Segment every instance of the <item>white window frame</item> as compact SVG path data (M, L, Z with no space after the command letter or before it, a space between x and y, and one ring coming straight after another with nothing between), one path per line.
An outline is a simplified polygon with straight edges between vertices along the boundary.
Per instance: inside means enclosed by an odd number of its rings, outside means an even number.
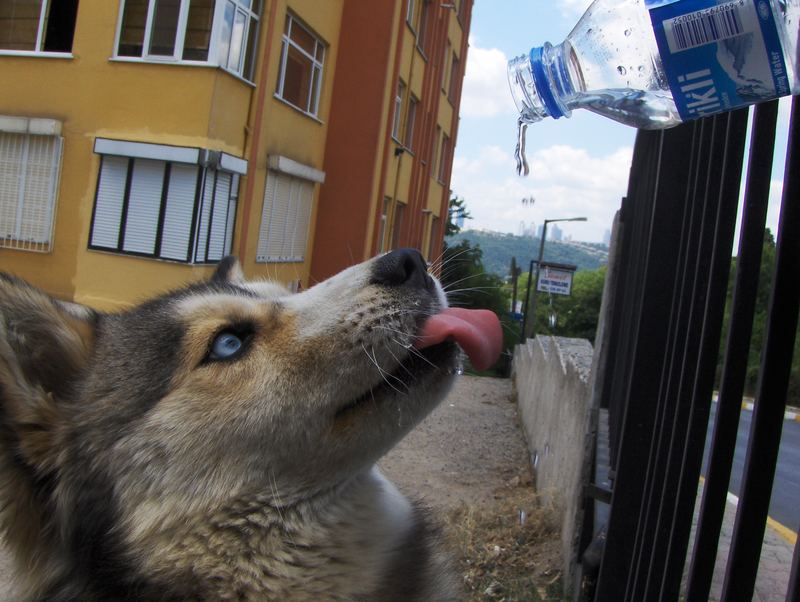
M42 50L44 42L44 27L51 2L58 0L42 0L37 31L37 37L34 50L18 50L4 49L0 48L0 56L4 55L21 56L36 56L58 58L73 58L72 52L60 52L46 51Z
M258 4L261 10L264 0L250 0L248 7L242 0L216 0L214 20L212 26L211 38L212 42L209 51L209 61L213 62L225 70L248 81L254 81L254 73L248 74L243 73L244 64L250 35L256 35L256 44L260 26L260 12L254 12L253 7ZM227 64L230 60L231 45L229 41L225 64L218 60L212 60L211 56L218 58L221 42L221 34L225 8L226 4L232 4L234 8L234 26L237 14L244 15L245 26L242 38L238 64L235 69L231 69ZM257 47L254 47L253 69L255 73L255 64L258 57ZM256 21L252 33L249 26L252 18ZM233 29L230 36L233 40Z
M408 25L414 32L415 30L415 25L414 21L415 17L415 0L408 0L407 10L406 17L406 21Z
M286 17L289 24L282 34L281 54L277 88L275 94L277 98L303 113L313 118L318 119L320 99L322 95L322 86L324 78L324 64L327 52L327 45L325 41L295 16L291 12L287 12ZM314 105L306 108L300 107L284 97L285 76L287 63L289 46L302 54L312 62L312 73L309 79L309 105ZM299 26L315 39L315 52L313 56L291 39L291 30L295 25ZM319 47L323 59L319 60L315 56ZM314 98L315 80L317 93Z
M398 143L402 144L401 139L402 112L403 98L405 95L406 85L402 80L398 80L398 81L394 106L394 111L392 130L392 138Z
M50 252L53 246L54 228L63 152L63 145L64 139L59 135L46 135L43 137L52 138L55 145L53 155L53 161L50 166L44 223L40 224L45 235L40 239L27 236L23 229L24 208L29 199L26 199L26 186L30 164L28 160L30 147L33 136L41 136L36 134L0 130L0 135L6 134L23 136L22 156L20 162L21 173L19 175L14 232L9 235L0 232L0 248L7 248L37 252Z
M216 0L210 35L210 41L207 61L186 60L182 58L184 47L190 4L191 0L181 0L175 40L172 55L151 54L149 49L152 41L152 33L156 4L156 0L148 0L147 14L145 24L141 56L128 56L119 54L119 48L125 11L126 0L121 0L116 30L112 59L117 61L211 66L220 68L249 83L253 82L258 52L255 46L251 75L243 72L250 34L258 37L260 29L260 13L252 10L253 6L261 7L263 0L252 0L250 8L241 0ZM237 13L245 15L245 26L242 38L239 60L235 68L229 68L227 64L230 57L230 43L224 64L218 59L222 45L222 34L225 8L228 3L234 6L234 24ZM251 19L255 22L251 32Z
M410 93L403 140L404 147L413 152L414 148L414 131L417 114L420 102L413 94Z

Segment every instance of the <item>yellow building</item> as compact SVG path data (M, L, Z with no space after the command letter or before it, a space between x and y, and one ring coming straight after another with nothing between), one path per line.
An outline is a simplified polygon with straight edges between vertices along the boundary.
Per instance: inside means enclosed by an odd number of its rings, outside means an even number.
M327 183L365 176L334 160L334 130L347 116L334 102L339 75L358 73L363 56L338 54L348 44L342 33L354 29L350 21L365 19L350 3L369 13L371 3L343 0L4 0L0 1L0 159L0 269L17 274L53 294L104 309L118 307L191 280L206 277L224 254L238 254L248 276L270 276L295 287L308 286L313 258L325 242L316 233L333 229L322 194ZM436 59L412 75L408 51L397 52L399 38L417 34L399 27L417 4L432 13L432 22L447 21L447 38L463 58L466 46L465 10L418 0L373 3L392 13L392 38L370 37L363 43L379 52L390 43L396 56L379 75L384 84L379 102L384 123L389 123L404 101L393 98L397 73L407 73L408 92L423 97L424 72L438 68ZM348 245L363 243L352 259L357 262L386 246L373 243L379 220L385 191L411 189L413 176L376 168L371 175L371 204L350 209L368 213L364 227ZM414 195L399 192L390 198L428 198L408 207L442 219L438 190ZM436 110L436 121L455 140L456 109ZM371 143L371 152L391 159L395 152L379 134ZM394 243L414 244L418 226L410 226L404 240L399 227ZM446 159L441 188L446 190L450 158ZM457 66L456 89L460 92L461 70ZM407 108L398 119L409 121Z

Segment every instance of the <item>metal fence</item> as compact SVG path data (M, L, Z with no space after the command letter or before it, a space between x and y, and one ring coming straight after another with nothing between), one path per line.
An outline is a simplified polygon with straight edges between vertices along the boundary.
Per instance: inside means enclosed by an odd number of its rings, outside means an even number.
M603 366L601 404L609 409L609 456L613 484L606 536L599 572L589 596L598 601L678 600L684 577L689 602L708 600L734 453L754 311L766 217L777 112L777 101L759 105L754 112L734 294L715 424L694 546L689 547L721 337L747 131L747 109L720 115L659 132L641 131L637 137L628 192L621 209L620 265L609 329L612 334ZM752 600L778 452L800 302L800 164L799 102L793 100L774 278L743 482L722 592L723 600ZM800 600L799 553L796 548L787 600Z

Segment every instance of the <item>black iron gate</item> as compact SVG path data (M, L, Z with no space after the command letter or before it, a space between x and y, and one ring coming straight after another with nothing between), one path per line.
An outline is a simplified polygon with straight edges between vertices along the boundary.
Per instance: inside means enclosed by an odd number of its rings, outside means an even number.
M689 545L721 335L747 129L747 110L735 111L660 132L641 131L637 138L628 192L620 213L622 237L614 308L608 328L612 333L605 361L601 404L609 408L609 454L613 486L606 540L593 598L599 601L677 601L688 561L687 598L690 602L708 599L735 445L763 243L777 112L777 101L755 107L733 303L708 471L693 550ZM773 287L744 477L723 589L723 600L752 600L777 457L800 301L800 106L796 97L793 102ZM799 553L796 548L787 600L800 601Z

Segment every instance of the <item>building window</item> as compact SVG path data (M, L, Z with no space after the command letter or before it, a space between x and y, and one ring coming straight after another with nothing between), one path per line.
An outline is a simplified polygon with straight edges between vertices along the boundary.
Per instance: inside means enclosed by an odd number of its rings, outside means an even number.
M102 155L89 244L88 248L190 263L215 263L230 253L239 187L239 175L209 166L135 157Z
M393 123L392 136L395 140L399 142L401 137L402 109L403 98L405 93L405 85L402 81L398 81L397 90L395 99Z
M281 65L276 91L276 95L295 107L312 116L317 116L318 112L325 54L325 43L297 20L293 15L287 14L282 42Z
M401 231L405 206L403 202L396 201L395 203L393 220L391 237L390 248L395 249L399 248L400 244Z
M259 0L137 0L125 0L121 17L117 56L149 60L200 63L216 65L252 82L255 58L260 8Z
M427 49L429 29L430 11L430 0L422 0L421 12L420 13L419 27L417 33L417 46L423 55L427 54Z
M458 21L463 27L464 23L464 19L466 7L466 4L471 0L457 0L458 5L457 12L457 17Z
M448 94L448 99L453 105L455 102L456 94L458 86L460 62L459 58L453 53L450 72L450 78Z
M35 135L0 132L0 247L46 252L51 251L54 216L61 160L62 138L58 136Z
M408 0L406 19L407 23L413 31L414 27L415 7L415 0Z
M438 177L437 162L439 154L439 146L440 140L442 136L442 131L440 126L436 125L435 135L431 149L430 161L431 167L431 177Z
M429 236L428 251L428 255L427 257L429 262L435 262L439 260L442 252L440 247L441 243L441 239L438 234L439 220L437 216L431 214L431 220Z
M447 82L448 68L447 59L451 54L451 50L452 46L450 40L448 39L443 53L441 62L442 68L441 88L444 93L448 92L447 91Z
M256 262L303 262L305 257L313 204L314 182L269 169L268 170L256 258Z
M414 130L415 126L416 114L419 102L413 95L410 95L408 113L406 120L406 126L404 140L404 146L409 149L413 149Z
M386 236L387 226L391 204L391 199L388 197L384 197L382 207L378 237L378 253L382 253L387 250L386 243Z
M449 137L445 134L442 139L441 150L439 158L438 173L437 178L440 183L445 183L447 177L449 172L449 166L450 148L451 142Z
M1 0L0 5L0 51L12 51L42 53L71 53L78 6L78 0Z

